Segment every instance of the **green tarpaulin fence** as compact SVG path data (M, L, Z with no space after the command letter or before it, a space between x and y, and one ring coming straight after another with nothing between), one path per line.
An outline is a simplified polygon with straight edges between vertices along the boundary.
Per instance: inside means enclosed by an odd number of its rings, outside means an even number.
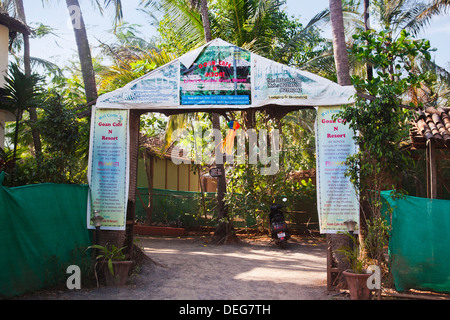
M389 204L392 209L392 231L389 246L389 250L391 265L391 270L395 286L398 291L405 291L410 289L425 290L440 292L450 292L450 201L445 200L421 198L408 196L401 199L392 199L388 190L381 195Z
M82 254L87 246L91 245L91 235L86 226L86 210L88 187L77 185L67 185L45 184L13 188L2 187L0 181L0 297L9 297L44 288L55 284L70 275L65 273L68 266L77 262L76 254Z
M44 184L10 188L1 185L3 179L0 175L0 297L9 297L63 283L69 275L65 272L70 264L78 264L85 254L85 248L91 245L92 232L87 229L86 222L86 217L88 185L80 185ZM153 221L165 223L180 223L184 226L195 226L212 224L210 217L207 221L201 214L200 205L201 193L189 192L153 189ZM146 213L140 200L147 206L148 198L148 190L144 188L139 188L141 196L137 201L136 216L137 221L145 221ZM205 193L206 206L213 213L216 201L215 193ZM254 226L256 222L249 218L236 222L241 226ZM308 207L306 201L300 201L299 207L304 211ZM301 217L311 220L309 214ZM311 211L311 216L318 216L315 212Z

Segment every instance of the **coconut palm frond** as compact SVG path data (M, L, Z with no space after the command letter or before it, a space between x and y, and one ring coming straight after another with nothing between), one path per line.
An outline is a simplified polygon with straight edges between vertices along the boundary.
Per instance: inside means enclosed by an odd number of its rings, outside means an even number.
M205 43L202 18L199 10L191 7L189 0L163 0L161 4L167 16L170 16L170 21L175 30L178 30L179 34L185 35L185 42L193 44L195 47Z
M64 75L62 69L57 65L45 59L40 58L36 57L30 57L32 67L41 67L45 70L47 71L54 76L60 77L64 77Z

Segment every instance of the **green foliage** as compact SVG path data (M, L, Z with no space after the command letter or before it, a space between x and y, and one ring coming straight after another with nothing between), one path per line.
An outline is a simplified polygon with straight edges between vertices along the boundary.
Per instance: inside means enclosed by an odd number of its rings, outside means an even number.
M13 152L9 150L5 150L2 148L0 148L0 174L2 171L5 175L6 177L6 173L12 172L14 168L13 153Z
M14 167L9 149L5 148L5 153L10 155L7 160L3 159L2 164L7 173L11 173L11 169L16 168L15 185L25 185L39 183L85 183L87 164L89 125L87 121L78 119L72 108L57 91L55 89L46 91L36 98L35 103L40 108L39 117L36 125L40 130L43 149L41 155L34 155L28 146L32 143L29 131L29 122L26 118L22 119L17 138L17 161ZM8 175L5 185L12 186L11 175Z
M47 92L41 105L43 107L44 111L40 120L41 121L40 125L42 130L42 137L46 145L47 152L52 153L57 153L59 152L68 154L73 152L79 138L79 130L76 116L64 103L61 96L60 96L54 92Z
M83 285L92 285L93 276L93 263L91 257L86 252L86 248L77 245L74 249L70 251L70 258L66 261L62 261L60 256L56 255L47 256L43 257L44 273L44 279L45 287L55 287L55 285L62 290L67 289L67 266L72 265L77 265L81 271L81 281Z
M38 127L40 128L43 145L43 153L40 157L24 159L22 163L24 172L28 171L28 174L22 174L22 184L35 183L83 183L84 181L87 161L86 156L86 137L83 133L87 128L83 122L78 119L76 115L59 94L55 90L50 90L43 95L40 106L43 110L38 121ZM25 170L28 165L29 170Z
M311 61L324 55L330 48L329 44L326 39L322 37L320 29L314 25L319 21L320 17L314 18L305 27L296 17L288 17L285 12L280 12L280 18L276 20L276 26L271 33L272 37L277 39L268 52L268 58L284 64L302 69L313 67L312 65L307 66Z
M235 165L229 171L227 175L228 182L225 200L228 206L228 210L229 217L239 217L245 220L247 227L258 228L268 219L270 205L274 203L282 203L283 198L287 199L286 205L288 209L292 209L296 201L303 198L313 197L315 193L315 188L311 180L298 182L289 178L290 172L284 169L284 165L280 164L280 172L274 175L262 175L260 172L260 165L251 165L247 164Z
M348 236L351 246L344 246L338 249L337 252L343 254L344 258L349 262L350 268L354 273L364 273L365 267L368 264L373 263L370 261L375 260L380 267L384 261L384 254L385 246L387 246L389 239L391 228L385 217L374 217L367 221L367 233L364 237L364 249L361 248L359 244L358 235L352 235L346 231L345 235Z
M263 113L256 114L256 129L267 129L280 128L280 144L282 150L279 157L279 171L274 175L262 175L260 171L263 168L261 164L248 164L249 147L247 139L245 159L237 158L240 156L235 154L234 164L226 163L227 191L225 198L229 214L229 221L244 221L244 226L251 227L261 226L269 211L269 206L274 202L281 202L282 197L288 199L287 205L294 211L298 202L315 197L315 188L311 180L295 181L292 177L292 171L314 168L315 164L314 152L315 148L314 132L315 110L306 110L290 113L288 118L279 121L270 119ZM187 117L182 117L181 122L173 125L174 129L184 128L183 139L179 138L176 145L186 149L190 158L203 163L196 166L196 170L207 165L211 165L213 160L209 155L214 147L213 138L206 133L211 129L211 122L207 113L199 113L191 114ZM202 210L200 216L213 214L217 200L208 198L198 197L199 206ZM243 125L245 121L241 113L235 112L228 116ZM223 122L222 137L227 136L228 126ZM178 117L172 117L171 122L176 119Z
M139 59L134 61L122 62L120 64L111 66L102 69L99 74L101 78L99 82L101 92L104 93L112 91L120 88L124 86L130 82L144 75L153 70L157 67L156 63L152 61L150 57L145 57L147 58Z
M358 241L357 236L349 234L350 233L345 233L346 237L347 235L352 246L344 246L335 251L344 255L344 259L348 261L350 269L353 273L360 274L364 273L364 269L366 261L364 257L362 256Z
M312 109L303 109L289 113L280 120L281 129L282 131L280 136L283 150L284 151L287 170L293 171L302 170L307 170L315 167L316 160L315 155L316 148L315 143L315 134L314 127L316 116L316 110Z
M343 111L335 117L347 121L356 134L355 140L359 147L358 153L348 157L346 163L348 167L347 174L360 192L361 200L369 200L373 215L380 216L381 205L379 192L386 188L396 189L402 172L411 166L412 160L408 151L401 148L402 142L408 138L409 121L412 115L409 109L404 107L404 100L408 91L421 85L429 80L429 75L425 73L419 73L413 67L414 59L420 55L426 59L430 58L430 48L428 40L412 40L406 32L402 31L399 38L393 39L389 31L376 32L372 30L352 36L355 40L352 50L356 57L365 63L372 65L374 69L374 79L367 79L357 76L353 76L353 83L358 92L373 97L369 100L358 96L355 104L343 107Z
M312 22L305 28L298 19L289 16L282 8L284 1L274 0L265 1L257 0L245 0L233 1L228 0L224 1L208 1L209 13L213 38L220 38L224 40L273 60L292 65L301 66L307 61L318 56L324 51L325 41L320 35L319 31ZM166 51L171 52L179 56L204 43L204 33L199 6L193 5L194 2L186 0L164 0L164 1L153 3L153 9L162 9L164 16L158 23L158 32L159 36L158 47ZM150 1L145 1L149 7Z
M163 19L159 21L157 30L160 38L158 42L158 47L162 50L164 50L173 54L176 56L180 56L186 53L192 49L192 41L187 41L186 39L190 34L182 33L180 29L175 26L175 25L178 20L173 19L173 16L169 14L165 14Z
M111 247L98 245L93 245L88 247L88 249L95 249L100 250L101 254L97 255L96 259L103 262L107 262L108 268L112 275L114 276L113 261L124 261L126 260L126 256L122 251L127 247L118 248L117 246L113 245Z
M134 24L125 23L114 30L113 34L116 38L110 43L101 43L100 47L102 48L101 56L96 59L96 65L97 82L99 93L103 94L125 86L128 83L169 62L175 58L173 54L157 48L153 41L143 38ZM107 58L107 64L104 64L103 58Z
M355 41L353 45L352 50L357 59L371 65L374 69L377 75L373 79L369 81L358 76L353 77L353 82L355 86L359 91L366 92L374 96L378 96L388 98L393 96L397 99L412 87L418 87L422 82L427 82L430 76L428 73L419 73L414 69L415 63L415 59L420 55L426 60L430 60L431 56L430 51L432 51L429 40L413 40L405 30L402 31L397 39L393 39L391 31L387 30L376 32L373 29L368 31L353 35Z
M167 126L167 118L153 113L149 113L142 115L140 118L140 132L144 134L147 137L160 136L164 134L166 126Z
M231 165L227 173L227 193L225 197L230 216L239 217L246 220L248 227L260 227L268 218L270 205L274 203L282 203L287 206L287 211L294 210L297 203L305 199L314 198L316 190L311 180L297 181L291 177L294 170L309 169L315 165L315 160L312 154L314 149L310 144L314 144L314 134L313 130L307 134L303 131L308 131L308 125L303 122L301 128L296 120L299 113L292 113L293 119L281 120L269 120L262 114L258 114L256 118L256 129L264 129L277 128L282 131L280 137L279 168L278 172L272 175L261 175L262 164L249 165L248 151L244 163ZM292 125L297 130L290 131ZM246 151L250 148L247 142ZM307 117L302 118L307 122ZM284 204L283 198L287 200Z
M9 68L8 73L5 77L5 84L3 88L0 88L0 109L10 112L15 115L15 125L13 142L14 146L12 157L13 164L9 167L12 171L8 173L9 184L14 185L16 184L17 174L17 153L19 136L20 124L24 111L28 110L34 106L41 89L39 84L42 79L38 74L25 75L16 64L11 64Z
M19 121L21 119L23 112L34 106L34 105L39 94L40 87L38 85L42 79L39 75L33 74L29 76L22 72L17 64L11 64L9 68L7 76L5 76L5 80L6 84L0 89L1 99L0 109L8 111L14 114Z
M382 217L375 217L367 221L367 233L364 239L365 247L368 257L376 260L380 264L383 260L384 249L388 244L391 227L386 219Z

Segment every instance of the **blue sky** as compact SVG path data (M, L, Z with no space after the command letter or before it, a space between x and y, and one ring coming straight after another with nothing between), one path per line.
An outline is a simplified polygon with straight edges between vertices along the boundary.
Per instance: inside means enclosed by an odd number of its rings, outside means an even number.
M76 57L76 48L73 31L68 23L68 13L66 8L65 1L52 0L43 8L41 0L24 0L28 23L41 22L56 29L57 37L49 36L43 39L33 40L31 44L31 55L52 61L60 65L64 65L68 58ZM450 13L445 16L436 17L433 22L420 36L429 39L432 46L438 49L433 55L437 63L450 71L450 28ZM113 37L107 33L111 26L112 17L110 12L106 12L103 18L98 11L91 6L90 1L80 0L84 19L87 26L91 47L98 46L98 39L104 42L112 41ZM330 0L287 0L287 13L299 17L304 24L316 14L328 6ZM142 25L146 35L150 36L155 34L155 31L144 14L136 10L137 5L141 0L124 0L124 20L130 23Z

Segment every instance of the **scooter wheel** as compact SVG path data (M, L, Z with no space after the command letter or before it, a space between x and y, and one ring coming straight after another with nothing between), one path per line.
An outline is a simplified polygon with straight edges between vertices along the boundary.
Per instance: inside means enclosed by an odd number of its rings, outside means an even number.
M287 245L287 242L286 241L283 241L279 242L279 245L281 249L286 249Z

